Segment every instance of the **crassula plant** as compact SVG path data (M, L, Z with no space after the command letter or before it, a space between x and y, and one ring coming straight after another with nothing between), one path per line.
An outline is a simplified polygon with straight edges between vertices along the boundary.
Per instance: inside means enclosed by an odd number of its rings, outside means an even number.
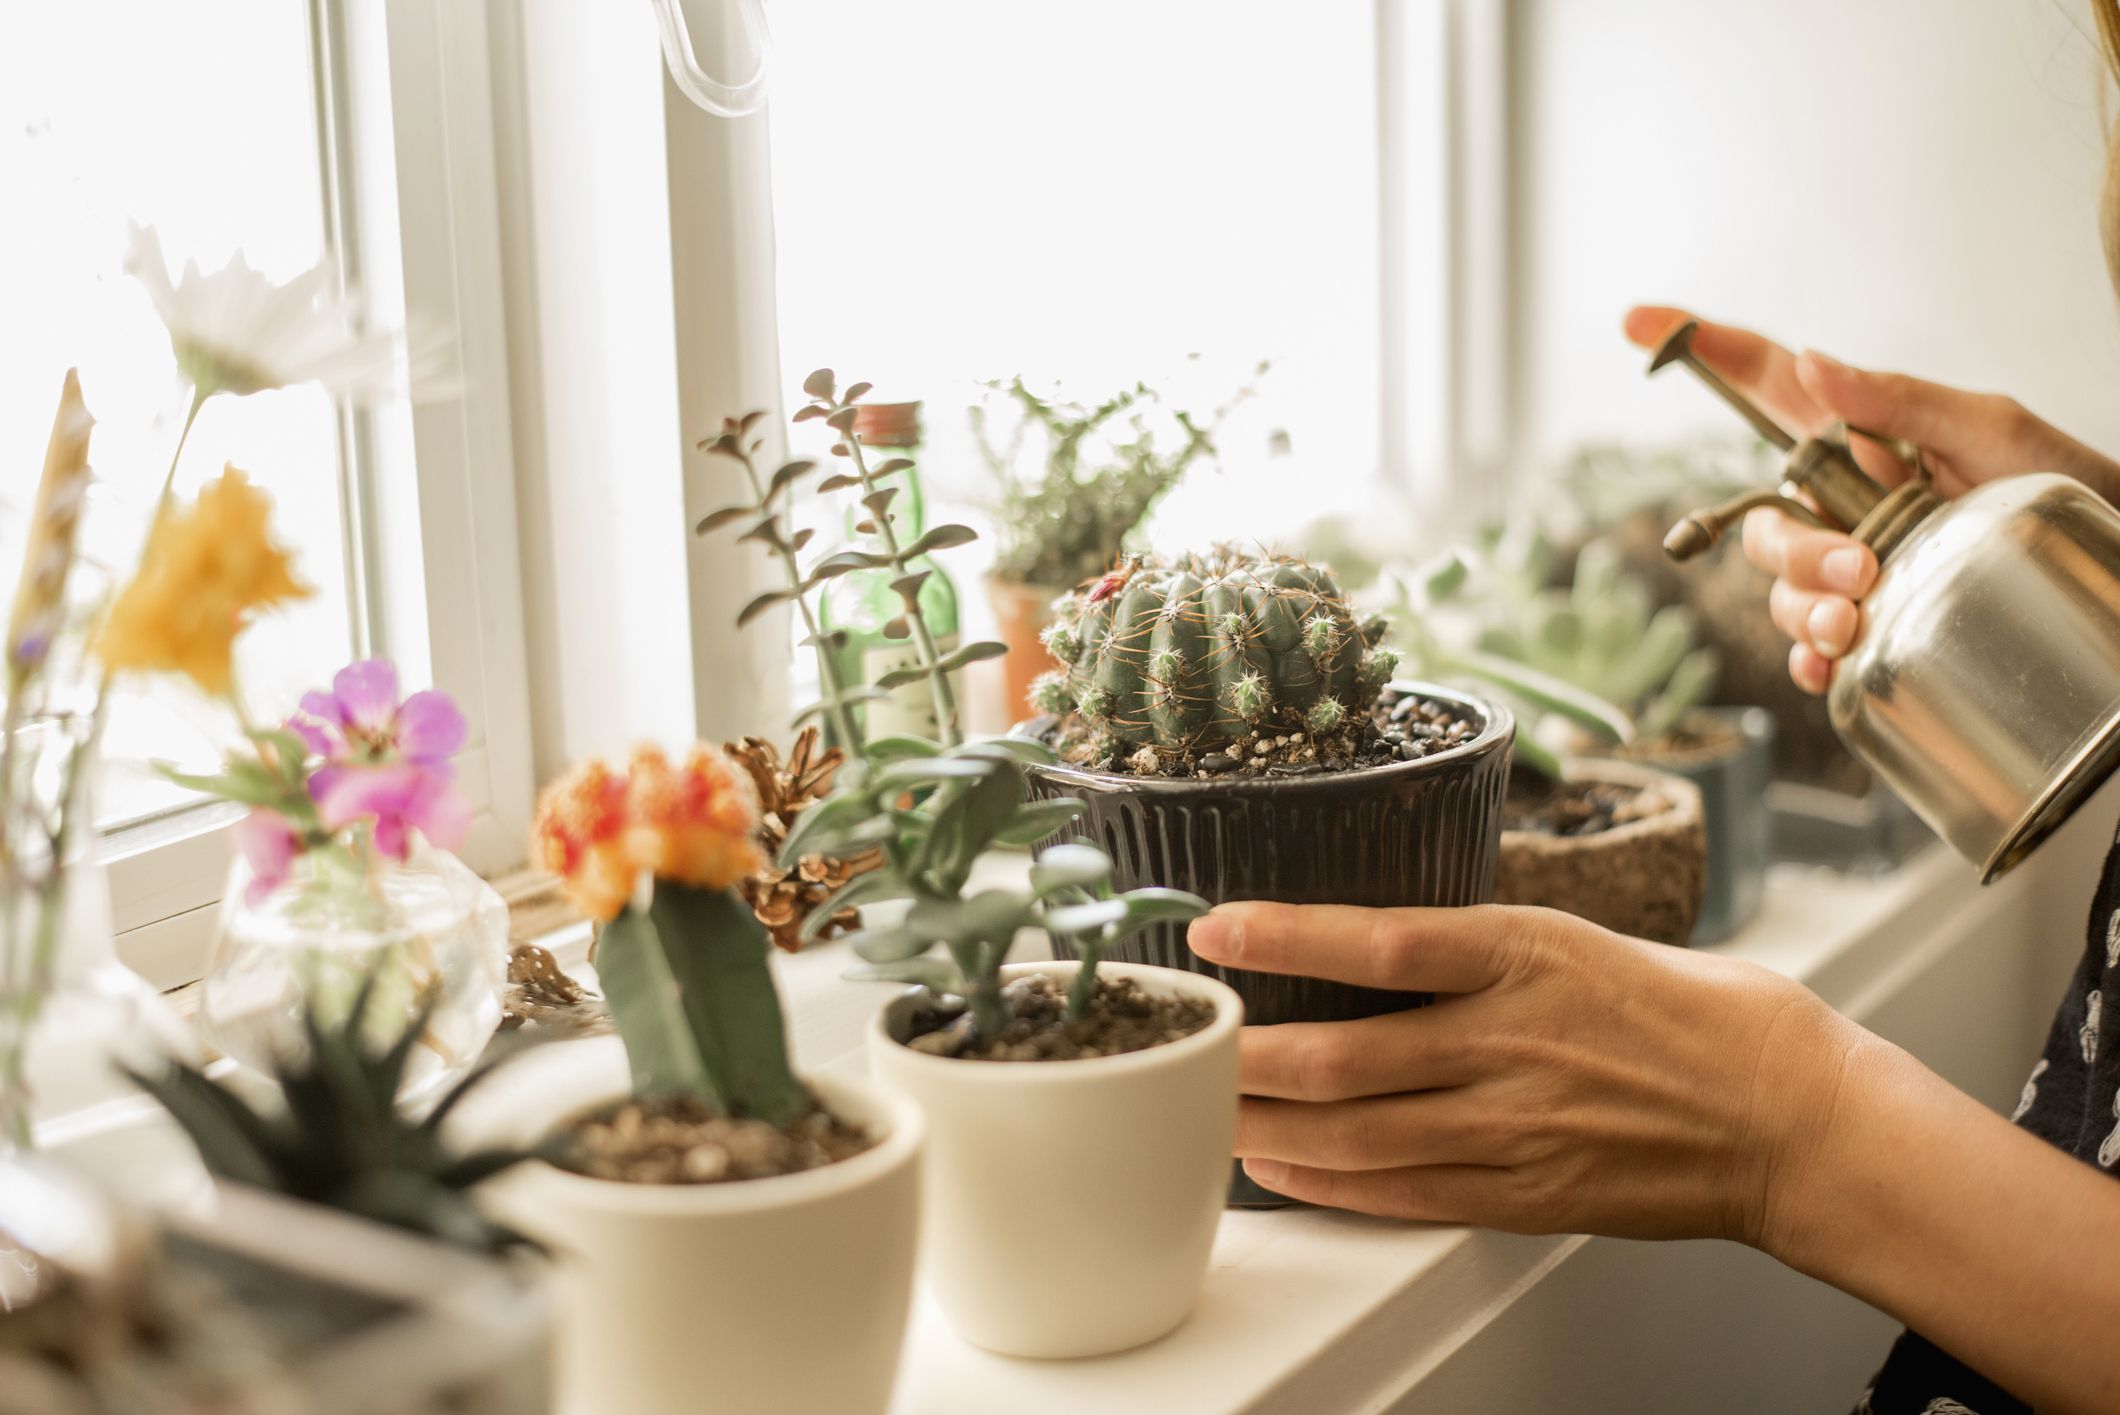
M945 655L924 620L914 559L973 539L970 528L945 523L906 543L892 529L890 477L903 468L896 458L871 466L856 431L855 411L870 385L856 382L841 391L831 370L819 370L804 382L810 401L794 416L797 422L822 421L835 437L831 450L849 469L822 479L819 491L855 491L883 549L828 554L805 569L799 556L812 532L790 527L793 489L817 470L811 461L790 461L768 475L759 470L761 413L725 420L721 432L701 446L741 466L751 498L704 517L697 531L742 525L741 538L764 544L780 568L783 585L757 595L738 617L741 626L775 603L793 603L818 656L825 697L796 718L824 715L850 751L830 797L805 809L777 852L783 864L817 853L844 859L876 851L881 862L814 907L803 933L814 938L848 907L903 901L902 918L855 933L852 946L870 965L853 976L910 980L966 1000L969 1039L990 1039L1010 1018L999 971L1019 930L1036 927L1087 939L1092 949L1123 932L1204 912L1205 902L1180 892L1149 889L1113 896L1093 882L1082 858L1072 873L1047 872L1025 888L967 892L976 863L993 849L1028 845L1060 832L1085 808L1079 799L1030 801L1023 764L1053 759L1047 747L1018 737L967 743L959 728L947 674L961 665L1005 651L999 644L975 643ZM896 569L904 612L897 626L912 647L914 664L866 688L839 682L830 663L831 636L819 626L813 597L828 580L856 569ZM901 735L867 738L851 707L870 694L925 679L935 697L940 740ZM1095 994L1093 961L1070 1006L1079 1015Z
M1303 733L1327 739L1361 723L1397 664L1397 655L1381 645L1385 621L1359 616L1327 571L1296 558L1223 546L1203 555L1135 560L1066 598L1045 642L1065 667L1041 678L1033 687L1033 705L1056 716L1076 715L1089 734L1085 760L1120 758L1137 771L1154 772L1165 760L1217 753L1260 733Z

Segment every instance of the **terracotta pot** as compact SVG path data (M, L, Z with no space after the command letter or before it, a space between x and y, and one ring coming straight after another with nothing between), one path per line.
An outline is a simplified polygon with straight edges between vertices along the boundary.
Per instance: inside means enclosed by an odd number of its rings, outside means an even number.
M996 619L999 638L1010 650L1001 661L1005 710L1002 722L1015 721L1031 713L1029 695L1031 682L1039 675L1060 666L1045 648L1040 636L1053 619L1053 602L1067 591L1063 588L1039 586L990 575L985 580L986 591Z
M1607 782L1648 793L1659 807L1651 815L1593 834L1563 836L1531 831L1503 830L1495 875L1494 902L1549 907L1583 917L1620 933L1664 943L1687 944L1701 912L1707 872L1707 840L1699 789L1683 778L1629 762L1584 761L1571 764L1567 779Z
M1175 1042L1114 1056L1028 1064L935 1057L903 1045L924 992L908 992L877 1014L866 1047L877 1081L919 1105L929 1128L923 1277L962 1339L1012 1357L1091 1357L1143 1345L1181 1324L1195 1304L1209 1261L1223 1203L1235 1127L1241 1002L1229 987L1179 970L1106 963L1101 975L1128 978L1150 994L1201 997L1214 1003L1215 1016L1205 1029ZM1007 966L1004 977L1043 973L1066 985L1079 964L1047 962ZM797 1326L814 1340L819 1328L806 1311ZM810 1409L791 1401L773 1409Z

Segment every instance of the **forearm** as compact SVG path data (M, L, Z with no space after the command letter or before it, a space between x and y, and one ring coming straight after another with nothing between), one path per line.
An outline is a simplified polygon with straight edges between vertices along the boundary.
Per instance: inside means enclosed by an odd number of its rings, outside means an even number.
M2044 1411L2120 1410L2120 1276L2120 1183L1996 1116L1898 1049L1864 1033L1848 1047L1826 1115L1806 1150L1787 1156L1771 1185L1760 1244L1782 1261L1877 1306Z

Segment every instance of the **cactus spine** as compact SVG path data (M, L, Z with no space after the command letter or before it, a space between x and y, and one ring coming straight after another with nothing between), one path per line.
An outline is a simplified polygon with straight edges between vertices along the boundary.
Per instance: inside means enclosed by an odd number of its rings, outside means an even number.
M1045 642L1066 667L1038 681L1033 702L1044 712L1076 712L1093 731L1124 748L1154 747L1159 753L1212 752L1260 731L1334 733L1361 718L1395 667L1396 655L1377 646L1384 624L1359 620L1327 571L1289 556L1256 555L1225 546L1205 555L1143 561L1113 589L1114 576L1065 600Z

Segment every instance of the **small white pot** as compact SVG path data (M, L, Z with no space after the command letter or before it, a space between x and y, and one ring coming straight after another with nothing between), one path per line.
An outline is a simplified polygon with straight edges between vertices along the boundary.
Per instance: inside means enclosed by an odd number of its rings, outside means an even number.
M661 1415L665 1412L803 1412L807 1415L881 1415L888 1407L902 1349L916 1256L923 1129L920 1113L902 1098L866 1083L826 1075L805 1078L835 1114L881 1135L877 1146L853 1158L792 1176L704 1185L632 1185L582 1176L540 1162L522 1165L493 1182L496 1214L553 1248L562 1270L558 1382L564 1411Z
M977 1346L1008 1355L1051 1358L1093 1356L1139 1346L1176 1328L1191 1311L1206 1269L1228 1189L1236 1112L1241 1001L1232 989L1203 975L1143 965L1105 962L1103 976L1130 978L1150 994L1199 996L1213 1001L1217 1013L1207 1029L1177 1042L1117 1056L1051 1062L1001 1063L937 1057L912 1050L892 1036L917 1007L917 994L894 1001L872 1023L868 1046L872 1075L916 1101L928 1118L929 1165L924 1274L959 1335ZM1056 961L1008 966L1007 978L1039 971L1065 984L1079 965Z

